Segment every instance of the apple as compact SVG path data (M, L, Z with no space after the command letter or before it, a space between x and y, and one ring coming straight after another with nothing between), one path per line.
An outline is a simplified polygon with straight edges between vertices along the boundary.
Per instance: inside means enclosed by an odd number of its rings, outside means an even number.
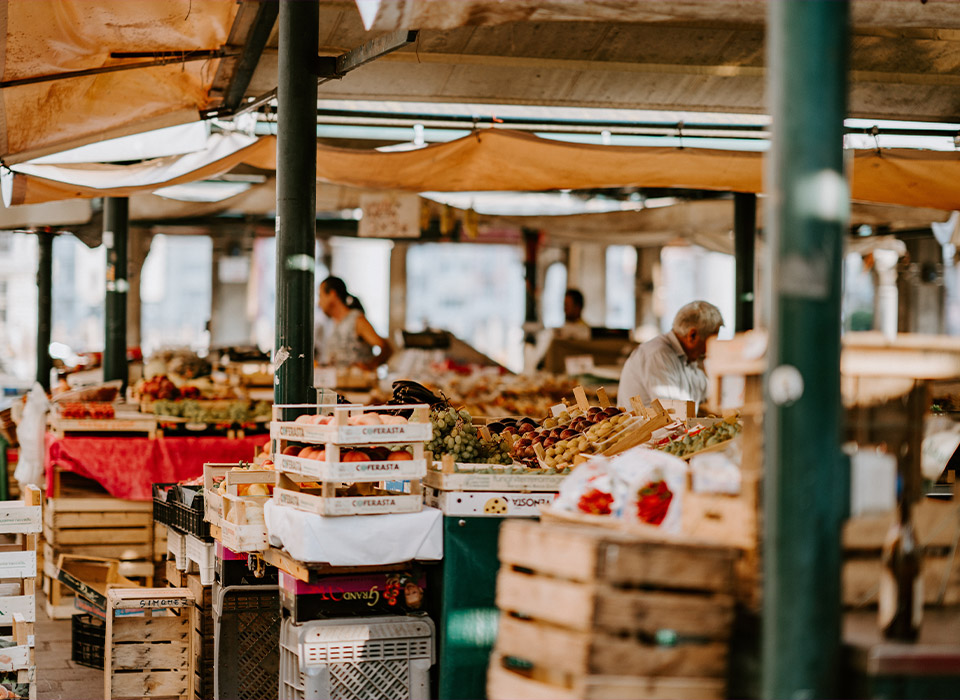
M312 458L310 453L314 451L314 448L307 446L299 450L297 456L301 458ZM286 450L285 453L286 455Z
M577 431L569 428L562 431L559 437L564 440L567 440L577 435Z
M283 450L282 454L295 456L305 449L297 445L289 445Z
M406 461L413 460L412 454L408 451L404 450L397 450L390 453L387 459L390 461Z
M371 461L369 455L365 452L358 450L351 450L341 456L341 462L362 462Z

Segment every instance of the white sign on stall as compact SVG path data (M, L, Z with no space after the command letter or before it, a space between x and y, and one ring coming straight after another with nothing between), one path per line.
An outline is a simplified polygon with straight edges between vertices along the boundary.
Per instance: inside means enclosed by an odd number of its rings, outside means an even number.
M364 194L360 196L360 203L363 214L358 227L358 236L378 238L416 238L420 236L420 198L414 194L386 193L388 194Z

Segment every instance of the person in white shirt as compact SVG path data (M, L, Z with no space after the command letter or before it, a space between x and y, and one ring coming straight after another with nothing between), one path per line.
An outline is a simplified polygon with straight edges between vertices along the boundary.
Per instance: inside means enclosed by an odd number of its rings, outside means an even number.
M582 313L584 305L584 296L578 289L571 288L566 290L564 298L564 306L565 324L554 331L553 338L580 340L589 340L591 336L590 328L582 318Z
M631 354L624 365L618 390L618 402L621 407L630 408L630 398L638 395L646 405L654 399L667 399L695 401L698 405L707 398L708 384L702 361L706 353L707 340L716 335L723 324L721 313L717 307L705 301L694 301L682 307L675 316L672 330L656 337L638 346Z

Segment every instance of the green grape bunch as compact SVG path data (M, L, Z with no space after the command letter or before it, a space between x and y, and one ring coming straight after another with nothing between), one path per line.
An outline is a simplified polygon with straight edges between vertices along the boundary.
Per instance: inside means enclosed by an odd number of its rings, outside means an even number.
M481 440L481 450L484 457L483 463L490 464L509 465L513 464L513 459L510 454L511 448L509 443L500 434L491 434L491 439L489 442L485 440Z
M494 436L490 442L482 441L470 414L464 409L446 408L431 412L431 420L433 428L432 437L426 447L438 458L442 455L451 454L458 463L511 464L512 460L509 456L509 448L500 436Z

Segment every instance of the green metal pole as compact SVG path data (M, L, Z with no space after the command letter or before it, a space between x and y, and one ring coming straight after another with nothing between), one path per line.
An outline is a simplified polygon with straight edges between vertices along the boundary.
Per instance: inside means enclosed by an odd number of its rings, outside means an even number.
M105 317L105 342L103 362L104 380L122 380L124 389L128 381L126 329L127 317L127 293L130 285L127 278L128 256L128 230L129 222L127 198L108 197L104 199L103 240L107 255Z
M9 494L9 487L8 462L7 453L9 445L4 437L0 434L0 501L8 500Z
M37 233L39 246L37 282L38 286L38 308L36 380L46 391L50 391L50 377L52 366L52 359L49 353L49 347L51 339L52 313L52 253L54 234L49 231L41 231Z
M734 237L735 259L735 330L741 332L753 329L754 325L755 267L756 215L757 195L750 193L734 193Z
M766 219L770 373L767 380L765 419L764 546L763 695L770 698L837 697L841 611L841 528L849 503L849 468L840 450L842 427L840 386L841 272L843 238L849 214L849 190L843 174L843 121L846 109L849 3L844 0L780 0L768 3L768 99L773 119L772 144L767 169L768 213Z
M539 240L539 232L534 229L523 228L522 232L524 247L525 308L525 323L532 324L538 322L537 285L537 263ZM528 332L525 342L530 343L535 342L535 333Z
M313 383L313 342L316 227L316 121L317 77L312 71L316 62L319 37L319 5L313 0L282 0L279 12L277 184L277 208L276 235L277 265L275 364L275 402L284 404L309 402Z

